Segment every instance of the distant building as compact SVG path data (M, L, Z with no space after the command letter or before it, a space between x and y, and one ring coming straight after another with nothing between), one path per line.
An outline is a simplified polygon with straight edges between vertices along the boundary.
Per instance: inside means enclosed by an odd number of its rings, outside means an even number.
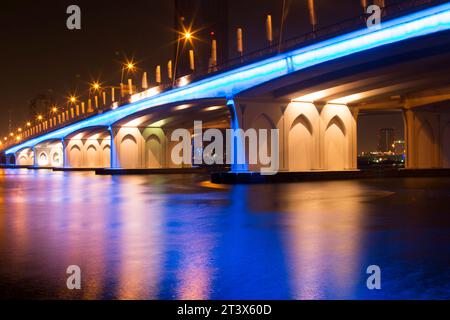
M207 70L211 56L212 39L217 40L217 64L220 65L228 60L229 43L228 42L228 0L175 0L175 29L181 33L188 31L194 32L192 43L182 40L179 50L179 59L177 69L177 77L185 75L191 72L189 64L189 49L194 50L195 62L195 70ZM175 42L175 54L177 44ZM175 41L179 40L176 37Z
M392 128L383 128L379 130L378 137L378 151L381 152L394 152L394 148L395 148L394 144L395 140L395 130Z

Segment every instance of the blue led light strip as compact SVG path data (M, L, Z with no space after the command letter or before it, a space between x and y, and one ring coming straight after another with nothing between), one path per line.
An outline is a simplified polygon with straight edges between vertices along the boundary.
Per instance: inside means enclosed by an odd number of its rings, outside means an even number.
M223 98L230 97L261 84L299 70L356 53L397 42L450 29L450 4L448 3L405 16L382 24L380 30L373 30L365 29L347 34L300 49L289 52L201 80L179 88L168 91L140 101L135 102L106 113L98 115L27 141L6 150L6 154L11 154L25 148L34 146L39 143L49 140L60 139L76 131L93 126L109 126L118 121L137 112L171 103L182 103L183 101L207 98Z

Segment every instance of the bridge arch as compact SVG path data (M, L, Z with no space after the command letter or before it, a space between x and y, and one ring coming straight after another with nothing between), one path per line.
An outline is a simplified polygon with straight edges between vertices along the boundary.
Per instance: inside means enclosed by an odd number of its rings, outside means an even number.
M325 131L324 140L325 150L324 148L325 158L325 169L330 170L344 170L346 166L347 143L346 134L346 128L344 122L339 115L335 115L327 124Z
M38 155L38 159L37 159L39 167L40 166L48 166L49 164L49 158L47 153L43 151L41 151Z
M126 134L121 140L119 147L119 158L120 164L122 168L132 169L135 168L139 168L139 161L138 142L137 138L131 134Z
M90 168L95 168L99 166L99 157L98 152L96 146L93 145L95 144L91 144L87 146L86 151L86 166Z
M21 150L19 150L16 154L15 163L16 165L25 166L30 166L34 165L34 153L32 149L30 148L25 148Z
M82 166L82 154L81 147L77 144L75 144L71 146L69 150L69 158L70 166L74 168L77 168Z
M303 114L300 114L293 122L289 129L288 137L289 169L291 171L300 171L313 169L313 159L315 152L315 146L313 138L313 128L311 123L307 117Z
M146 158L146 167L149 168L160 168L162 165L163 149L162 142L160 138L157 134L153 133L147 137L146 142L145 152Z
M68 161L66 165L73 168L91 168L110 167L110 154L105 160L103 150L106 146L110 147L111 141L110 133L107 127L101 126L97 126L93 127L89 127L84 130L78 130L65 137L66 148L68 155Z
M102 151L102 166L105 168L107 168L111 166L111 149L110 145L104 145Z

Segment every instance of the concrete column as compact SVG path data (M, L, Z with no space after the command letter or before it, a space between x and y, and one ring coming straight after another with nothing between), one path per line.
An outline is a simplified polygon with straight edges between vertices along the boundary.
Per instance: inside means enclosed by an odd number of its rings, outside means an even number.
M33 166L36 166L34 167L38 166L38 156L36 150L36 148L34 147L32 148L34 156L33 161Z
M246 162L245 145L245 141L243 141L239 135L234 140L233 146L233 150L228 150L228 152L232 152L232 157L231 172L237 173L242 172L248 172L248 166ZM230 110L231 120L230 128L233 130L244 129L243 114L241 108L235 105L235 100L231 99L227 101L227 106ZM242 163L238 163L240 158Z
M110 153L111 151L110 162L111 168L120 168L119 159L119 157L117 151L117 146L118 140L117 142L115 130L113 127L109 127L108 130L110 134L111 138Z
M70 166L68 159L68 150L67 145L64 138L61 139L62 149L62 156L63 158L62 163L62 167L65 168L69 168Z
M348 168L356 170L358 167L357 161L358 155L358 151L357 130L358 118L359 112L359 108L355 107L351 108L350 107L351 114L352 112L351 127L352 132L351 141L351 148L352 152L351 161L351 166Z

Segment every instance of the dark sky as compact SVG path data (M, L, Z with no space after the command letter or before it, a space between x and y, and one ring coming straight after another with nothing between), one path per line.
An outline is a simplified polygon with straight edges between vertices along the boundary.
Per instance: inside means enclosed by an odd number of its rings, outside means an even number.
M46 93L50 91L57 101L63 102L68 95L76 91L80 94L86 91L89 82L97 79L116 85L120 82L121 63L126 58L135 58L139 63L139 69L149 71L150 75L157 64L165 64L173 54L174 25L173 0L138 0L122 1L100 0L50 0L42 1L24 0L20 1L2 1L0 13L0 39L2 46L0 57L3 72L0 78L0 85L2 97L0 101L0 134L5 135L8 129L8 115L10 111L16 128L28 119L28 106L31 99L40 93ZM272 13L274 24L274 34L278 31L282 0L229 0L229 31L230 39L234 38L234 31L238 26L244 29L244 46L255 50L265 46L265 16ZM360 14L359 0L316 0L319 25L324 26ZM286 38L309 32L307 4L307 0L289 0L289 13L286 23ZM71 31L66 28L66 8L72 4L80 6L82 13L82 31ZM367 121L368 130L372 132L378 129L378 121L373 122ZM235 50L235 41L231 40L231 53ZM363 141L370 140L362 137Z

